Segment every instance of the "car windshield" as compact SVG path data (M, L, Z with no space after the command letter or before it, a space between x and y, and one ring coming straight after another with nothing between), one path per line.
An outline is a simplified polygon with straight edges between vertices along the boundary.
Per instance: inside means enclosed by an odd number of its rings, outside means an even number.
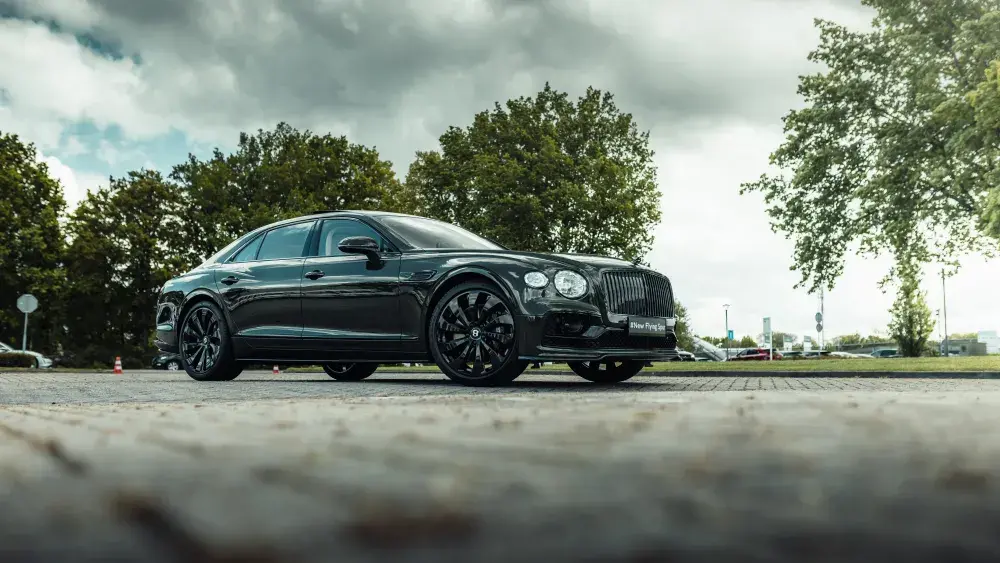
M411 246L417 249L460 249L483 250L503 250L501 246L466 230L450 224L435 220L417 217L405 216L383 216L378 219Z

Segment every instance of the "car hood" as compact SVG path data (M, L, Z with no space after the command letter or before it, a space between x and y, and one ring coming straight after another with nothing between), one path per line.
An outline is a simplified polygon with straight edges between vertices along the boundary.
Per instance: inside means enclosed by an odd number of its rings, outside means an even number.
M579 269L589 269L596 270L608 268L635 268L640 267L633 263L625 260L604 256L581 254L555 253L547 253L505 250L498 253L511 257L534 263L545 262L554 263Z

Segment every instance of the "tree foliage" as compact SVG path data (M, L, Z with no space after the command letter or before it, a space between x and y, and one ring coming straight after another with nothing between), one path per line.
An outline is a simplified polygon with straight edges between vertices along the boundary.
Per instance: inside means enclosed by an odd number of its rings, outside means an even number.
M61 266L64 243L59 218L65 207L61 185L49 176L47 166L39 161L34 145L20 140L18 136L0 132L0 295L3 301L0 311L0 340L20 347L23 328L23 315L15 308L16 298L25 293L31 293L39 299L39 309L29 317L29 347L48 349L54 347L59 336L61 308L60 301L65 279Z
M321 135L295 129L282 122L273 131L259 131L254 135L241 133L236 151L227 155L216 149L210 159L202 160L191 154L187 161L174 167L171 178L179 184L185 210L184 236L186 241L185 258L189 264L196 264L242 234L275 221L323 210L353 209L409 211L405 195L388 161L382 160L375 149L351 143L343 136Z
M535 97L519 97L478 114L467 128L451 127L440 137L440 151L419 152L406 177L407 190L422 213L467 228L511 248L531 251L612 254L630 260L641 259L652 246L652 228L660 220L659 197L648 133L641 133L631 115L618 110L611 94L590 88L576 101L546 85Z
M33 314L31 334L37 350L61 355L65 365L108 366L118 355L128 367L146 366L155 352L152 345L157 294L164 282L198 263L240 235L276 220L333 208L419 212L422 208L515 246L537 250L618 253L629 259L643 256L652 242L651 226L659 219L658 196L646 133L640 134L630 116L617 111L610 95L590 89L576 104L547 87L536 99L511 100L506 109L480 115L468 130L452 129L442 137L443 153L419 154L407 186L398 181L389 162L382 159L375 149L351 143L345 137L302 132L282 123L273 130L241 135L236 149L228 155L217 149L205 160L192 155L165 176L153 170L132 171L89 194L67 218L60 187L37 161L34 147L0 134L0 294L11 298L0 310L0 339L13 343L20 335L21 321L13 302L18 294L31 291L43 302L39 313ZM687 313L678 303L682 344L690 341ZM466 198L453 216L443 202L449 197Z
M918 276L907 271L900 281L896 300L890 310L891 316L891 321L888 329L891 336L898 344L900 355L907 357L917 357L922 355L934 327L931 310L926 303L924 291L920 290Z
M142 170L110 181L109 188L90 193L70 217L68 230L72 239L66 261L69 284L66 321L71 338L66 341L74 362L84 365L109 365L117 355L132 366L141 361L143 366L151 359L156 304L159 288L169 279L181 271L180 251L183 247L180 193L157 172Z
M693 336L690 325L690 318L686 308L677 300L674 306L674 312L676 320L675 331L677 338L677 347L683 350L692 351L694 347Z
M915 265L931 261L954 263L966 251L993 251L1000 233L997 157L1000 105L996 72L1000 46L999 0L862 0L877 12L872 31L854 31L830 21L816 20L822 41L808 58L824 67L822 71L800 78L799 92L807 104L784 117L786 140L770 157L778 172L744 185L740 193L761 192L768 204L773 227L795 241L794 268L802 274L798 286L831 288L842 271L845 255L852 249L870 257L889 251L897 263L884 281Z

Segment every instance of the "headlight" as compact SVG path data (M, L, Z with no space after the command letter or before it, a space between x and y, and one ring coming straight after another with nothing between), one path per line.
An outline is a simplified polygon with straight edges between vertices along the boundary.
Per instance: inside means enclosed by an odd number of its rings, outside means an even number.
M556 273L554 280L557 291L564 296L570 298L578 298L585 294L587 290L587 283L584 277L572 271L563 270Z
M530 287L538 289L543 288L547 285L549 280L543 273L535 271L525 273L524 278L525 283Z

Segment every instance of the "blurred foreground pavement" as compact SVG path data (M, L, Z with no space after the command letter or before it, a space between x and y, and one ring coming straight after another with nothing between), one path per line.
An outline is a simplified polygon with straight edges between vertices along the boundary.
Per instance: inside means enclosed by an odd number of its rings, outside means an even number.
M868 389L849 382L820 390L693 391L639 384L606 392L555 390L534 386L477 393L388 394L375 381L352 384L327 383L326 389L353 389L350 396L301 398L90 404L0 404L0 561L452 561L998 561L1000 553L1000 382L895 383L900 390ZM171 376L175 388L210 388Z

